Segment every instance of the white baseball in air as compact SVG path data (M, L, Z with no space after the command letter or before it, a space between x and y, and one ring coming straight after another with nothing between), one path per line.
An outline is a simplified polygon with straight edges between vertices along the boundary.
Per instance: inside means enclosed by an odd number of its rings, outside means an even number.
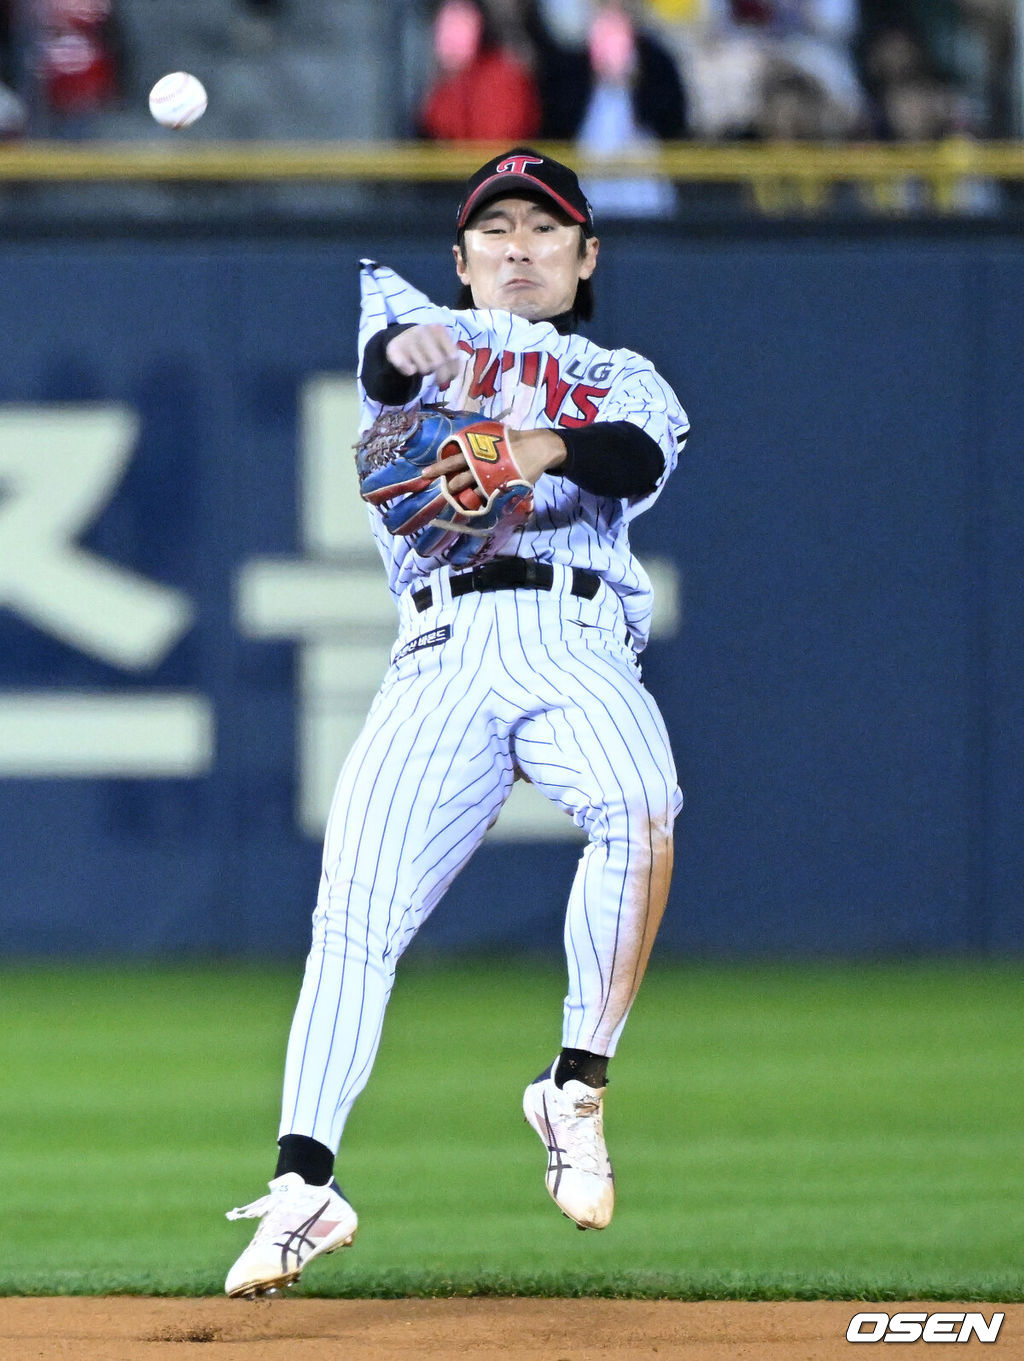
M163 126L178 129L191 125L201 117L207 108L207 95L203 84L193 75L180 71L167 74L157 81L149 94L149 108L155 120Z

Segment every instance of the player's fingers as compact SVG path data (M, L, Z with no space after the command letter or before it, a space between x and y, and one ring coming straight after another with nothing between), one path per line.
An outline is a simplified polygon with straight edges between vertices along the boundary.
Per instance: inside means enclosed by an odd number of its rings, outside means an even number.
M431 366L431 370L441 382L453 378L461 366L463 357L448 329L442 325L424 327L421 339L426 358Z
M446 482L449 492L454 495L469 487L475 486L475 479L470 472L466 471L447 477Z
M422 338L422 342L417 348L417 356L420 372L433 374L439 383L447 382L456 376L461 366L462 358L447 332L442 330L439 335L427 335Z
M468 469L463 453L456 453L440 459L423 469L423 476L430 477L451 475Z
M446 326L439 324L430 324L422 327L421 332L423 340L434 349L437 354L450 358L457 358L461 353L458 348L451 332Z

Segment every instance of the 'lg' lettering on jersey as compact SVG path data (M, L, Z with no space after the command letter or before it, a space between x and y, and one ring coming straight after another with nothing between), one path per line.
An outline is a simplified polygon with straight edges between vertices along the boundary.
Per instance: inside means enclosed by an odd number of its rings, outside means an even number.
M565 428L576 428L590 423L597 418L600 402L611 389L581 379L607 379L611 371L610 364L598 362L584 369L578 358L572 358L563 370L556 356L539 351L517 352L504 350L496 354L488 347L475 348L461 340L457 346L472 357L472 373L466 396L471 399L495 397L499 392L504 375L512 373L518 386L543 390L542 410L546 423Z

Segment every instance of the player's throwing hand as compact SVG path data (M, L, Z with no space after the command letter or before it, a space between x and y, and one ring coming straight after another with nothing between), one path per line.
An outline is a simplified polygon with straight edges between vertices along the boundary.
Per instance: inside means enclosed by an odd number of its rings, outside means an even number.
M390 340L385 351L388 362L400 373L410 377L415 375L432 377L439 387L443 387L457 376L465 357L459 350L448 328L438 324L413 325Z

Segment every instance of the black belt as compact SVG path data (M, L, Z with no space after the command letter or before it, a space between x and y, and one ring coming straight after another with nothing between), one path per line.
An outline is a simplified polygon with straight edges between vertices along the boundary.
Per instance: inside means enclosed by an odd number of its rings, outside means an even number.
M450 593L453 598L469 593L521 588L541 590L551 590L555 575L553 566L530 559L501 558L464 573L450 577ZM571 595L592 600L600 586L600 577L593 573L572 567ZM417 611L422 613L431 606L433 598L431 587L425 586L412 593L411 599Z

